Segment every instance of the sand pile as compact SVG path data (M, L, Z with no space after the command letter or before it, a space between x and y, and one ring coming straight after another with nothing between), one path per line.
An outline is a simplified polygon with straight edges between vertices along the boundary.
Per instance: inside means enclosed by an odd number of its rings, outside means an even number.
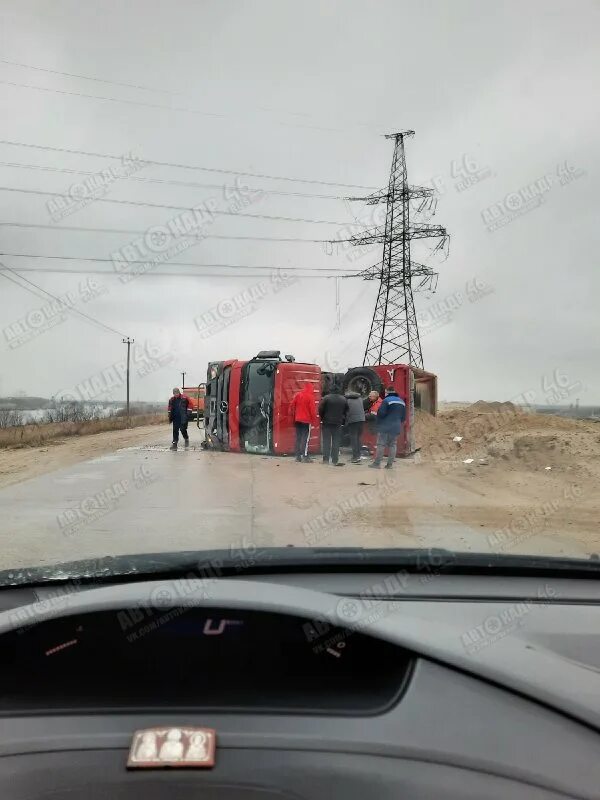
M517 411L515 405L509 401L501 402L495 401L489 402L480 400L467 407L467 411L483 413L502 412L504 411L511 412Z
M415 428L416 446L426 449L453 435L453 427L443 414L434 416L417 408L415 411Z
M511 469L539 470L549 466L553 469L566 470L600 476L600 426L588 421L522 411L510 403L489 403L479 401L468 408L441 412L436 418L423 412L416 412L415 425L416 444L426 458L440 462L461 461L467 458L484 459ZM459 436L461 441L454 441Z

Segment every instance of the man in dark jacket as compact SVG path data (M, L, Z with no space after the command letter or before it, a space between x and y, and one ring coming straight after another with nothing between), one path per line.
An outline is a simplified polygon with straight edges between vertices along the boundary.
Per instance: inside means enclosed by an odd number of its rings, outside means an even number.
M345 421L348 405L346 398L339 393L333 392L321 398L318 410L321 421L323 463L328 464L330 459L334 466L344 466L338 460L343 425Z
M362 396L356 392L347 392L346 397L348 404L348 411L346 417L346 425L349 436L352 449L352 463L360 463L360 458L361 440L365 419L365 413Z
M189 447L189 439L187 430L188 420L187 414L190 401L188 397L180 392L179 388L174 387L172 396L169 400L168 407L169 422L173 424L173 440L170 450L177 450L179 435L180 430L184 440L185 448Z
M385 396L377 413L377 442L375 460L368 466L379 469L386 447L388 452L386 468L390 470L393 466L397 447L397 438L401 431L406 414L405 402L399 397L393 386L387 386Z

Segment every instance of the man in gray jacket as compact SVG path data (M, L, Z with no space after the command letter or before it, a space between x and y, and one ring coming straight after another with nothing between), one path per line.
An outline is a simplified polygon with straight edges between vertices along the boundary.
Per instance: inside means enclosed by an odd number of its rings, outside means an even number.
M346 396L348 407L346 418L346 425L349 436L352 449L352 463L359 464L360 462L361 440L365 418L365 413L362 396L356 392L346 392Z

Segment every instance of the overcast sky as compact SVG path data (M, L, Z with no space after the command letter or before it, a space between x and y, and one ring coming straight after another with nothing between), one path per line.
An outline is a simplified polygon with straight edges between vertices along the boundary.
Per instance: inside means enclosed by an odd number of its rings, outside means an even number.
M558 383L566 402L600 403L597 252L600 240L596 191L600 6L597 2L542 0L492 2L316 1L258 0L254 2L121 0L29 2L1 0L0 84L3 140L222 170L228 173L134 163L132 176L170 181L108 180L103 198L188 207L210 201L216 209L312 221L292 221L219 215L202 227L209 236L320 239L342 238L355 217L366 224L373 210L341 198L387 184L393 146L382 134L414 128L406 145L409 182L436 186L439 196L434 222L446 226L451 236L449 258L431 253L436 242L414 244L413 257L439 269L437 293L416 295L425 367L439 375L439 397L446 400L507 399L525 393L544 403ZM362 363L377 290L377 282L327 276L351 274L378 262L382 252L307 242L208 238L131 281L122 281L109 260L151 226L168 226L179 210L95 201L73 209L61 220L52 217L52 194L86 193L84 173L122 167L118 159L0 144L0 252L10 279L0 276L0 395L79 393L125 356L122 335L132 336L146 357L135 351L133 399L165 399L185 369L189 385L204 379L208 360L250 357L268 347L339 370ZM44 322L51 299L24 279L55 295L71 297L75 308L108 327L103 328L73 312L53 327ZM312 182L243 177L244 208L232 190L236 171ZM176 266L179 261L205 265L234 264L237 268ZM154 274L192 270L208 277ZM117 232L72 231L69 227L112 229ZM274 276L259 265L290 270ZM112 396L124 397L123 385L116 383ZM71 257L67 259L32 259L31 255ZM7 227L6 222L48 227ZM6 187L50 194L5 191Z

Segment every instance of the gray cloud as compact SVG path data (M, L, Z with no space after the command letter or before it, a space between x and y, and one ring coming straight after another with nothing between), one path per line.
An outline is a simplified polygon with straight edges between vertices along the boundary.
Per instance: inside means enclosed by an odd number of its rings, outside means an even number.
M3 57L26 64L169 90L172 94L116 86L0 64L0 80L206 112L214 116L44 92L0 83L4 139L251 172L378 186L386 183L392 146L378 134L411 127L418 133L407 145L410 182L435 183L441 193L436 218L452 235L450 258L439 265L438 294L416 299L422 314L478 278L494 290L476 302L462 301L446 324L428 330L422 341L426 366L440 375L440 395L447 399L505 399L536 386L557 369L586 386L580 402L600 401L597 361L597 202L593 187L597 164L598 5L592 2L567 3L551 0L481 5L475 2L379 3L340 2L176 3L85 4L61 2L2 5ZM193 382L202 379L209 358L253 355L258 348L279 347L301 359L334 358L345 366L361 362L377 289L375 282L342 279L339 331L333 279L303 277L294 285L266 296L251 314L203 340L194 321L198 315L257 282L256 277L220 278L143 276L127 284L120 281L108 263L34 261L2 256L9 267L106 269L94 278L108 290L78 308L141 342L159 341L173 353L173 362L134 382L133 398L158 399L168 393L182 368ZM120 338L73 316L15 349L0 339L1 393L50 394L75 384L125 355ZM0 227L1 252L107 258L135 238L130 235L60 231L66 226L141 229L166 224L177 211L92 202L46 230ZM172 260L202 263L345 268L352 272L377 261L378 252L352 261L340 247L328 255L319 244L207 239ZM336 236L337 226L219 216L209 230L217 235L323 238ZM227 203L221 191L120 180L108 187L107 198L193 206L216 194L223 209ZM245 209L251 213L353 222L344 201L273 195ZM489 232L484 211L550 173L556 178L540 205ZM97 171L112 163L102 159L0 145L0 161ZM0 191L1 222L51 224L46 197ZM63 193L79 179L73 175L0 166L0 185ZM0 316L3 329L46 303L0 277ZM234 177L151 165L135 174L164 179L220 184ZM54 294L77 293L85 275L28 272L24 275ZM246 179L250 187L333 194L344 192L308 184ZM459 191L469 163L492 173ZM584 174L561 186L565 163ZM183 270L165 263L160 271ZM420 246L414 256L429 257Z

